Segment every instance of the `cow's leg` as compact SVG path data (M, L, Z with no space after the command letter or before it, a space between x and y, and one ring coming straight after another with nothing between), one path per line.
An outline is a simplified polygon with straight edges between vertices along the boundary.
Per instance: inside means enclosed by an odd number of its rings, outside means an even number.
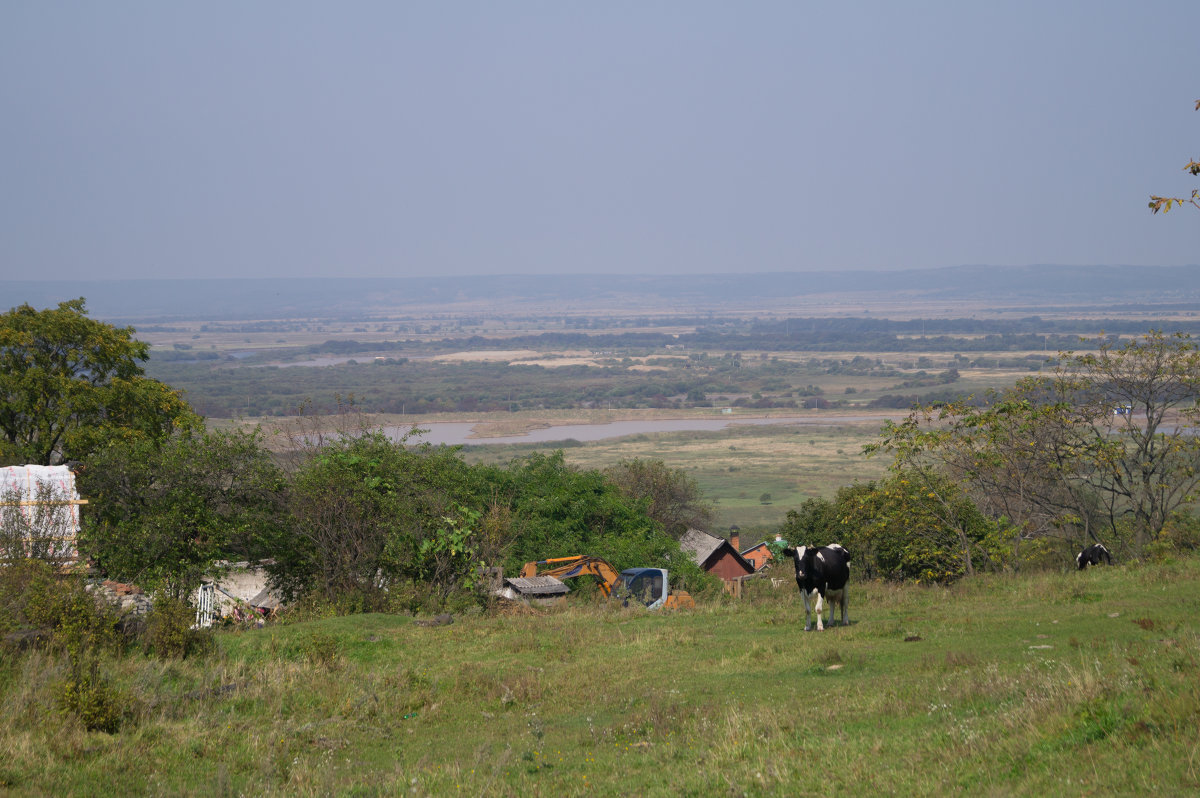
M816 609L817 631L823 631L824 627L822 619L824 608L823 595L818 591L813 591L817 593L816 604Z
M841 599L842 625L844 626L848 625L848 586L842 588Z
M811 612L810 597L808 592L801 587L801 594L805 611L805 631L810 631L811 627Z

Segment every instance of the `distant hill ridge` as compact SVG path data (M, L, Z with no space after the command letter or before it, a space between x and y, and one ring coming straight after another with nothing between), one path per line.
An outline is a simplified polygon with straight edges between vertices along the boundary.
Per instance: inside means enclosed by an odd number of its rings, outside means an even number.
M1076 266L1034 265L1018 267L969 266L893 271L843 271L676 275L519 275L364 278L168 279L63 281L0 281L3 310L27 302L38 308L83 295L93 316L109 319L201 319L348 316L380 309L425 306L481 305L503 302L551 303L569 303L576 310L614 306L660 308L684 305L693 310L756 305L775 306L787 300L833 294L866 298L897 296L935 301L981 299L1032 306L1089 303L1200 303L1200 266Z

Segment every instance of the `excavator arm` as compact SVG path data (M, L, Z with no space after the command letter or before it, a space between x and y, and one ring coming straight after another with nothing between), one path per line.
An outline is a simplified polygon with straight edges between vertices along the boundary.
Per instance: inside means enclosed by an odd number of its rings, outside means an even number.
M670 593L667 587L667 571L655 568L637 568L618 573L614 567L604 559L587 555L577 555L524 563L521 572L522 577L552 576L561 580L587 574L597 576L603 595L609 599L619 585L628 602L630 593L637 594L639 601L652 609L663 607L670 609L681 608L694 608L695 602L688 593L681 591Z
M601 590L606 597L610 597L613 590L620 580L620 576L613 566L601 558L583 555L569 557L553 558L541 561L531 561L522 566L521 577L548 576L564 579L586 574L594 575L599 579Z

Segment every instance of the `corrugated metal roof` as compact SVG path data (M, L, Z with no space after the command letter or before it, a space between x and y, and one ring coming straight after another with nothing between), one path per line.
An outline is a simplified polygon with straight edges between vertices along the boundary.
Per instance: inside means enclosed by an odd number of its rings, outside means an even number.
M710 535L700 530L691 528L679 540L681 549L691 555L694 561L700 566L724 543L723 539Z
M525 595L557 595L569 593L569 588L564 583L555 577L547 576L539 576L535 577L526 577L506 578L504 581L519 593Z

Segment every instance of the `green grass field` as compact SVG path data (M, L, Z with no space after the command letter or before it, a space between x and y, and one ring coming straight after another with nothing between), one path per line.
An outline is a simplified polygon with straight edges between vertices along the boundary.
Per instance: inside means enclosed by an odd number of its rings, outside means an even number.
M405 617L369 614L217 634L215 652L205 658L162 662L131 654L105 668L127 698L128 720L117 734L85 733L55 712L52 697L59 667L42 654L4 660L0 784L12 795L696 795L1190 795L1200 790L1200 559L1169 564L975 579L951 588L852 583L850 627L805 633L794 582L774 589L764 579L743 600L705 599L696 611L651 614L588 604L539 613L466 615L446 627L420 627Z

